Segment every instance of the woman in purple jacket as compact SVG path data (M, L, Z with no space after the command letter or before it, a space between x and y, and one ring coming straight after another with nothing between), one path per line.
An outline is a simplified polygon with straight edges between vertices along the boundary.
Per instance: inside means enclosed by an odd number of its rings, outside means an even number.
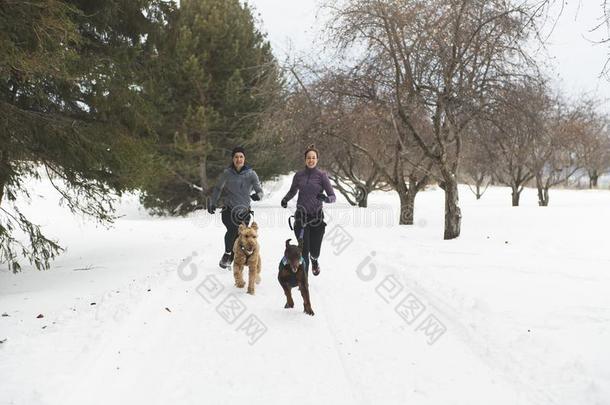
M281 201L281 207L286 208L289 201L298 193L297 208L295 215L294 231L297 238L301 239L301 231L303 231L303 256L308 270L309 266L309 258L311 254L312 273L317 276L320 272L319 258L322 241L326 225L322 208L322 203L332 203L336 201L336 197L326 173L316 168L319 157L319 152L312 143L305 151L305 168L294 175L291 187L287 194Z

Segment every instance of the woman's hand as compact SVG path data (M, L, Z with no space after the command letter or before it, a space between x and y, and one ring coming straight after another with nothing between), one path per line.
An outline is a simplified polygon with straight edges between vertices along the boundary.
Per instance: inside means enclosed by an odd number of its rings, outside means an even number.
M285 200L287 199L282 199L281 202L281 207L283 208L287 208L287 203L289 203Z

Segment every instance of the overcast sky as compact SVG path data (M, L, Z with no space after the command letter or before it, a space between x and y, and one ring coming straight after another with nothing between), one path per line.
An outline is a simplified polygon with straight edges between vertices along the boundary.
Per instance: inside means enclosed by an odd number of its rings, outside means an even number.
M610 97L610 81L606 78L600 78L600 73L610 52L610 44L594 45L591 40L599 39L606 32L590 33L591 28L596 26L602 11L599 0L572 0L568 0L568 4L564 10L548 40L547 49L541 51L540 58L550 61L547 72L570 97L576 97L584 91L602 98ZM288 54L308 54L316 51L316 42L322 22L317 16L318 4L319 0L248 0L249 4L253 5L259 15L263 29L268 35L277 57L281 60ZM606 104L606 110L610 112L610 104ZM551 23L546 29L550 31Z

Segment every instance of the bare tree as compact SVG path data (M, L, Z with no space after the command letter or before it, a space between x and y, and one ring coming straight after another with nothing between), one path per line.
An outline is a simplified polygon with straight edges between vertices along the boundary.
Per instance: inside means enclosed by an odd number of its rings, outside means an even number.
M332 155L332 161L329 167L329 176L334 185L346 198L350 204L364 207L368 207L368 196L372 191L379 190L389 191L391 188L388 184L378 164L371 156L381 156L384 152L384 140L391 136L384 127L379 125L379 117L374 105L363 98L356 98L344 95L335 83L327 83L333 79L329 78L324 89L328 93L326 105L322 107L321 119L328 135L320 140L325 144L324 149ZM363 152L361 148L365 149L370 155Z
M394 189L400 198L400 212L399 225L413 225L415 197L430 181L431 161L411 142L410 146L397 138L402 123L396 119L396 114L382 100L374 79L375 73L369 70L363 74L345 73L337 70L314 74L315 78L307 84L297 72L293 70L302 91L306 96L308 107L299 109L306 112L306 117L299 120L313 139L326 150L335 151L335 160L329 167L334 177L345 176L340 179L339 185L344 188L344 183L359 184L373 183L378 189ZM350 167L354 169L354 173L344 176Z
M400 202L399 225L412 225L414 221L415 199L418 192L423 190L431 181L432 162L415 144L411 138L401 142L400 135L404 131L403 124L397 117L396 111L384 100L384 96L377 84L379 79L375 64L365 67L360 67L346 73L335 71L331 85L327 87L328 91L352 105L352 116L347 117L350 122L364 129L364 137L356 138L352 135L363 131L344 132L341 127L335 129L332 136L345 142L362 156L366 156L370 165L380 179L381 189L393 189L398 195ZM431 131L425 120L417 119L412 122L427 140L431 135ZM350 127L350 123L345 123L346 127ZM341 122L337 118L333 122Z
M469 136L463 147L463 158L462 171L464 179L472 193L474 194L477 200L479 200L491 184L493 180L494 162L489 154L485 144L491 131L489 122L482 120L475 120L468 127Z
M329 25L330 34L340 50L349 51L359 50L365 54L357 65L377 70L379 79L376 84L386 96L386 101L401 123L397 141L402 145L412 140L427 158L433 161L437 180L445 193L445 240L459 237L461 224L457 180L466 125L486 107L487 99L497 86L530 62L520 46L526 35L529 11L503 0L431 0L426 2L411 0L350 0L339 6L335 4L329 5L335 17ZM417 129L415 112L423 113L434 135L428 139Z
M579 124L578 113L574 111L568 111L560 100L554 100L543 93L529 95L533 98L538 98L538 109L533 113L539 121L539 131L531 138L533 139L529 162L532 172L534 176L538 194L538 206L549 206L549 189L566 181L579 169L577 163L579 159L576 150Z
M329 177L334 186L347 200L352 205L364 208L368 207L368 197L370 193L376 190L388 191L391 189L385 180L381 171L374 161L359 149L354 147L352 144L342 140L335 139L331 148L333 157L333 161L329 167ZM364 125L357 129L351 129L351 131L366 129ZM372 150L368 146L366 150Z
M530 162L534 138L540 131L540 122L537 113L537 99L529 97L532 91L527 89L531 84L515 82L507 85L495 93L495 101L485 117L490 125L486 125L485 136L480 138L490 158L494 163L493 167L494 177L498 182L511 188L512 206L519 206L521 193L528 182L534 178Z
M580 107L582 116L578 127L573 128L579 134L576 138L578 144L578 148L580 159L580 165L586 172L589 179L589 188L597 188L599 177L610 171L610 119L596 111L596 102L589 100L581 103Z
M345 146L344 153L335 155L329 171L329 178L334 187L344 196L350 205L357 206L361 208L368 208L368 197L371 192L377 190L390 190L382 178L378 169L371 164L367 164L369 160L355 157L359 152L349 145ZM366 168L361 166L366 164Z

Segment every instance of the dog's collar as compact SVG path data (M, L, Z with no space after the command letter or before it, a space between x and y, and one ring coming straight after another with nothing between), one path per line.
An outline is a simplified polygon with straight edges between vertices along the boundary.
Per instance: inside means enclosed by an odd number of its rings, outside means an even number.
M290 267L293 273L296 273L298 269L298 266L297 268L293 268L290 264L287 258L284 256L282 259L282 266L285 266L290 265ZM299 266L303 265L304 261L304 258L301 256L299 260Z

